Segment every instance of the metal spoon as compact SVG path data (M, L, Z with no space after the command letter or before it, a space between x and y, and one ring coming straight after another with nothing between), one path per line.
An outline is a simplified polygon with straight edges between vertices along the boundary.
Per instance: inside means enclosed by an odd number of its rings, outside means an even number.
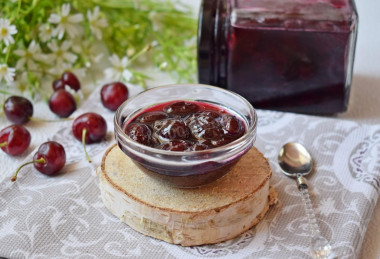
M314 258L323 259L327 259L336 258L329 243L321 234L312 205L309 194L306 180L303 176L308 175L312 170L313 164L311 156L304 146L298 143L291 142L284 145L279 152L278 162L284 174L291 177L296 177L298 188L301 194L309 224L309 227L311 231L311 247L310 245L311 252Z

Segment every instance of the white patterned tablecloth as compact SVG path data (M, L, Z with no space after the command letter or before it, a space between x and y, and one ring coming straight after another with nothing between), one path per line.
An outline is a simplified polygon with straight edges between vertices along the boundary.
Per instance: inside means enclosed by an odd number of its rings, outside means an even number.
M10 181L14 165L22 160L16 158L10 167L10 159L1 154L1 174L3 179L0 185L0 255L9 258L116 258L120 257L163 258L242 258L246 257L259 258L309 258L308 225L301 199L294 180L286 177L280 173L276 157L281 146L284 142L297 140L308 148L315 160L315 173L309 177L312 201L317 213L318 222L324 235L330 240L339 258L357 258L370 220L380 192L380 126L361 124L357 122L259 110L258 138L255 145L269 160L274 173L271 183L279 193L279 201L258 225L237 238L220 244L187 248L169 244L137 233L112 215L103 205L100 196L95 168L99 163L104 150L114 142L112 124L113 112L108 111L99 103L99 88L88 99L74 115L78 115L86 111L94 111L103 115L108 122L109 132L105 141L88 146L89 155L93 158L95 166L90 165L85 161L80 142L73 138L71 131L71 122L59 123L55 132L45 133L44 138L59 141L65 147L67 154L67 163L61 175L54 177L48 177L39 173L31 166L23 170L15 184ZM34 151L24 159L30 160Z
M337 116L346 120L330 119L265 111L259 111L260 121L256 145L270 161L274 172L272 183L279 193L280 201L267 215L259 225L235 239L218 245L187 248L171 245L136 233L109 213L101 202L95 169L84 162L79 142L74 141L70 133L70 123L28 123L27 127L32 133L32 142L30 147L22 156L11 158L0 151L0 257L17 258L175 258L242 258L246 257L263 258L308 258L307 225L300 198L293 180L281 175L275 158L279 148L286 140L299 140L306 145L315 159L317 173L310 175L311 197L322 231L331 241L338 254L344 258L376 259L380 257L380 203L375 204L379 196L379 175L380 75L380 17L377 13L380 8L380 0L357 1L360 20L353 81L349 108L347 112ZM13 184L8 180L21 161L30 160L37 146L48 139L54 139L63 142L69 154L69 162L62 175L50 178L40 174L31 167L22 172L18 182ZM100 112L110 123L113 114L99 106L98 92L94 92L91 101L85 103L77 114L90 110ZM100 161L104 148L113 142L112 125L110 125L106 143L88 146L96 164ZM35 107L36 117L55 118L45 103L38 103ZM10 124L0 116L0 129ZM150 85L161 85L169 81L159 79ZM196 10L200 1L191 1Z

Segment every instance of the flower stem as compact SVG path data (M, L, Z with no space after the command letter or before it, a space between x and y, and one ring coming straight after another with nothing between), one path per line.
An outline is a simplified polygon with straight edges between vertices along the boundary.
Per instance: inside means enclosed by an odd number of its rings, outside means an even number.
M22 165L17 169L15 173L11 179L12 183L13 182L17 180L17 176L20 170L20 169L29 164L36 163L46 163L46 161L42 156L40 159L28 162Z
M146 52L150 50L152 46L151 42L150 44L149 44L137 53L132 57L130 58L129 63L130 63Z
M0 93L2 94L13 95L13 93L3 90L0 89Z
M20 11L21 7L22 0L19 0L18 3L18 7L16 15L16 18L18 16Z
M54 77L57 77L57 75L52 73L50 73L46 71L41 71L43 70L39 71L39 70L28 69L29 72L39 73L47 75Z
M6 141L1 143L0 144L0 148L7 146L8 142Z
M88 162L90 163L92 162L86 150L85 140L87 132L87 130L85 127L82 131L82 143L85 155Z

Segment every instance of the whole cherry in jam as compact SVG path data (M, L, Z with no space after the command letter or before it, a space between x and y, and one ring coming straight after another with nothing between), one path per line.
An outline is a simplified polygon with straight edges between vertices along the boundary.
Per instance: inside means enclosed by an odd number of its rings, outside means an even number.
M113 111L117 110L117 109L122 103L128 99L129 94L128 89L123 83L119 82L115 82L104 85L103 87L102 87L100 95L101 95L101 101L104 106L109 109Z
M184 140L172 140L174 141L169 141L169 142L162 145L161 148L161 149L165 150L174 151L191 151L192 145L193 147L192 143L189 142Z
M43 174L48 175L55 175L59 173L59 172L64 166L66 162L66 154L64 149L62 145L57 142L53 141L49 141L40 145L39 149L37 151L34 155L33 160L22 165L18 168L14 175L11 179L12 181L16 181L18 173L19 173L20 169L29 164L33 164L36 169Z
M170 119L159 120L155 121L154 125L155 135L161 139L165 141L166 140L184 140L189 138L190 136L190 130L187 126L183 120L168 118Z
M18 155L22 153L29 147L31 140L31 136L29 132L26 128L21 125L12 125L5 128L0 131L0 146L3 151L8 154L12 156Z
M169 116L169 115L165 113L160 111L155 111L157 112L148 112L141 115L137 118L137 122L138 121L142 123L153 123L158 120L162 120L168 118Z
M63 89L62 89L55 91L52 95L49 100L49 107L51 111L60 117L66 118L72 114L76 109L76 102L72 94L67 91Z
M165 106L163 111L171 115L188 115L197 111L200 108L196 104L191 102L179 101Z
M242 120L220 107L212 104L200 102L180 101L175 102L161 103L147 109L130 121L124 125L124 131L129 137L138 142L145 145L160 149L174 151L199 151L213 148L225 145L241 137L246 131L245 125Z
M98 142L105 138L107 131L107 124L104 118L100 115L96 113L89 112L81 115L74 120L72 127L72 131L74 136L77 140L82 141L83 146L86 158L90 163L91 161L88 155L86 149L85 144L89 144L93 143Z
M131 124L130 124L126 127L125 132L129 137L138 142L145 145L150 145L152 140L152 132L151 128L147 125L139 123L133 123Z
M225 115L222 117L221 124L223 126L227 135L232 136L237 136L239 137L243 135L244 133L244 128L241 121L236 118L236 117L229 115Z
M6 100L3 107L4 112L9 121L10 121L16 124L24 124L28 122L31 118L33 114L33 106L31 102L27 99L21 96L11 96L6 99Z

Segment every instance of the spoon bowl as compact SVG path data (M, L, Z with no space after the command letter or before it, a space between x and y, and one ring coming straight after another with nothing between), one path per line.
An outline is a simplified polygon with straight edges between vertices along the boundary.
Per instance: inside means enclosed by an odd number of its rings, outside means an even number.
M297 177L298 173L304 176L309 174L312 170L313 164L311 156L304 146L298 143L294 142L289 142L282 147L279 153L278 160L280 166L284 174L291 177Z

